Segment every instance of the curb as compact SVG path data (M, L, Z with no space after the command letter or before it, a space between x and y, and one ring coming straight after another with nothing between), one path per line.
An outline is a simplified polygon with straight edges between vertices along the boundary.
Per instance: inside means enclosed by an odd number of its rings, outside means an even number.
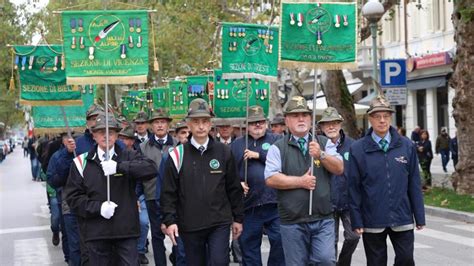
M452 210L449 209L425 205L425 214L438 217L469 223L474 223L474 213Z

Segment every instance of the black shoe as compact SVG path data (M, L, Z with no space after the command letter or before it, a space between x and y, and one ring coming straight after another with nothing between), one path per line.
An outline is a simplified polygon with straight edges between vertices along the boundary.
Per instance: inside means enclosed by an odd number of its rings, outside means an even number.
M52 242L54 246L58 246L60 242L59 233L60 232L55 232L54 234L53 232Z
M139 254L139 263L142 264L149 264L149 261L145 255L146 254Z

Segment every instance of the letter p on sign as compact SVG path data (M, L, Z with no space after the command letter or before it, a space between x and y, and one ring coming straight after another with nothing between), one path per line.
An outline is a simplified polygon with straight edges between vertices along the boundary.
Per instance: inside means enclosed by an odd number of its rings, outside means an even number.
M396 59L392 60L380 60L381 76L381 81L380 83L382 87L406 87L406 59Z

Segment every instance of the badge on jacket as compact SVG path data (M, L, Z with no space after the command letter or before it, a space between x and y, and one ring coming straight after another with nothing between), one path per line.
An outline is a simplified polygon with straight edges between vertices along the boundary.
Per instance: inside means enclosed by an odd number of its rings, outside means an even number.
M212 159L209 164L209 166L213 169L218 169L220 165L219 161L216 159Z
M399 156L401 157L396 157L395 160L400 163L406 164L408 163L407 159L403 156Z

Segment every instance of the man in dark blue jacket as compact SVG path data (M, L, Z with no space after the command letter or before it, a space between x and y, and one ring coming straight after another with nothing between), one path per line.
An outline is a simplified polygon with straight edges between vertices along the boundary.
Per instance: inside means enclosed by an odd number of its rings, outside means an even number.
M352 255L358 244L360 236L352 230L350 218L347 180L347 174L349 154L349 149L354 140L348 136L345 135L342 129L342 123L344 120L334 107L328 107L323 113L321 119L318 124L325 136L333 143L337 146L337 152L342 156L344 164L344 175L334 175L331 179L331 199L334 207L335 225L335 245L336 259L338 250L337 246L339 233L339 220L341 221L344 229L344 242L337 263L338 266L351 265L351 261Z
M383 96L379 96L372 101L367 113L369 121L372 126L367 135L354 143L350 148L349 169L349 190L352 227L359 235L363 235L363 241L368 265L387 265L387 252L386 237L390 236L395 252L395 265L414 265L414 228L421 229L425 226L425 219L423 199L416 148L410 140L399 135L396 129L391 126L393 110Z
M241 184L244 190L244 206L245 210L243 226L245 229L239 239L239 243L242 251L242 261L244 265L262 265L261 252L261 246L263 230L267 233L270 243L270 253L267 264L270 265L285 265L284 255L281 242L280 227L280 220L278 212L276 190L265 185L264 172L267 152L270 146L280 137L267 131L267 122L262 107L258 106L251 106L248 111L248 138L249 142L246 148L245 137L241 137L237 139L231 144L231 148L240 178ZM247 160L247 176L245 180L245 163Z

